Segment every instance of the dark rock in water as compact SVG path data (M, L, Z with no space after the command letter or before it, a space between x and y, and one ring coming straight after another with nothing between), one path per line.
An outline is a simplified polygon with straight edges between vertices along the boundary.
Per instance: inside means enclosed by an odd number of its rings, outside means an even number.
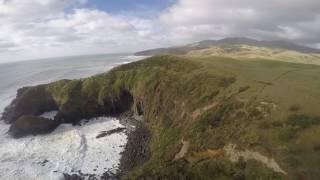
M58 110L58 107L55 102L51 94L47 91L46 86L47 85L39 85L41 86L31 87L27 87L19 89L17 95L16 99L6 108L2 116L2 119L7 123L12 123L17 120L20 116L25 115L32 115L37 116L42 114L43 113L55 110Z
M82 180L86 179L91 180L119 180L120 178L120 177L116 175L111 172L106 172L102 175L88 174L84 174L80 171L79 170L78 174L70 174L64 173L64 180Z
M43 167L44 165L45 167L46 163L50 162L47 160L45 160L40 163Z
M70 175L65 173L63 174L64 176L64 180L84 180L85 178L79 175L75 174Z
M48 119L35 116L27 115L23 115L25 116L22 116L14 122L11 126L9 130L9 132L13 137L18 138L27 135L31 135L44 134L52 132L60 123L57 121L55 121Z
M107 136L117 133L121 132L127 128L117 128L112 130L106 131L101 132L98 136L96 136L97 139Z
M121 179L119 176L110 172L105 172L100 178L100 180L116 180Z

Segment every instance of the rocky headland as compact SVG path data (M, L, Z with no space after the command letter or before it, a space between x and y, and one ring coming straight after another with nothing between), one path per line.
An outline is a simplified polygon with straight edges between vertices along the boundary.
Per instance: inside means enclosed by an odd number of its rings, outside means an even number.
M312 65L297 65L288 63L268 61L240 61L232 59L215 57L199 59L164 55L152 57L144 60L116 67L109 72L84 79L74 80L63 80L53 83L20 89L15 100L6 109L2 117L5 122L11 124L10 133L17 138L27 135L33 135L49 133L62 123L78 124L81 119L104 116L120 116L124 113L132 114L133 119L138 122L137 128L130 133L127 145L121 161L120 168L121 172L115 177L126 179L210 179L214 178L241 179L291 179L295 177L312 178L320 174L318 156L319 149L317 139L311 138L307 141L301 141L306 136L314 137L319 129L319 111L315 108L319 103L320 93L309 88L301 88L300 81L309 87L314 87L319 77L320 68ZM42 114L49 111L59 111L54 120L38 117ZM314 97L308 101L308 108L301 108L304 93ZM286 81L294 79L297 83L291 83L290 94L284 87ZM72 175L65 174L65 179L72 179ZM304 158L315 159L305 163ZM303 77L314 77L306 81ZM307 72L311 74L302 74Z

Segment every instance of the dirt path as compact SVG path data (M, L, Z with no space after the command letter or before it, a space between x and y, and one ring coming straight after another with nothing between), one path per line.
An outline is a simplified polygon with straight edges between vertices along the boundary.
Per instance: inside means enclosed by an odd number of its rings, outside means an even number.
M269 168L276 172L282 173L283 174L287 174L279 165L273 158L269 158L257 152L251 151L247 149L243 150L244 151L237 149L237 146L233 144L229 144L224 147L224 150L228 159L233 162L238 162L240 159L241 158L246 161L251 160L255 160L262 163L268 167Z
M176 160L180 159L184 157L188 151L190 144L188 141L182 141L182 145L181 149L175 156L174 160Z

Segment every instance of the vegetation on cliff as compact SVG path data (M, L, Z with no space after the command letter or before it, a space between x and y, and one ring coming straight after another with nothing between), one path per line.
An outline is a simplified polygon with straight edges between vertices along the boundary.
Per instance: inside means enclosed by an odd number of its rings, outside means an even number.
M318 137L320 133L320 113L318 109L320 94L320 67L313 65L294 64L282 62L258 60L254 61L241 61L229 58L215 57L198 58L169 56L156 56L141 61L120 66L107 73L98 75L90 78L71 81L64 80L47 85L37 86L19 94L17 100L22 101L30 107L46 106L38 101L27 99L32 91L40 91L53 106L47 106L46 110L51 110L57 106L59 110L56 120L61 122L76 123L83 118L104 115L113 115L130 110L138 115L144 115L144 125L149 129L151 136L149 143L149 159L135 167L123 178L134 179L144 178L191 179L301 179L316 179L320 174L319 142ZM20 112L20 106L18 102L8 114L16 114L3 117L9 122L13 122L22 115L38 115L39 111Z

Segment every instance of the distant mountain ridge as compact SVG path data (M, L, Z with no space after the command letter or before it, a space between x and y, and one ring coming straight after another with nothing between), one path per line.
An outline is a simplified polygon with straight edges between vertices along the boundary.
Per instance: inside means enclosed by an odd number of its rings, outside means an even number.
M183 46L179 46L166 48L162 48L152 49L135 53L135 55L148 56L152 55L169 54L183 55L186 54L191 51L205 49L213 47L225 47L239 45L244 45L260 47L279 49L283 49L287 50L296 51L302 53L320 53L320 49L317 49L297 44L287 41L280 40L272 41L261 41L248 38L236 37L234 38L226 38L219 40L205 40L195 43L190 44Z

